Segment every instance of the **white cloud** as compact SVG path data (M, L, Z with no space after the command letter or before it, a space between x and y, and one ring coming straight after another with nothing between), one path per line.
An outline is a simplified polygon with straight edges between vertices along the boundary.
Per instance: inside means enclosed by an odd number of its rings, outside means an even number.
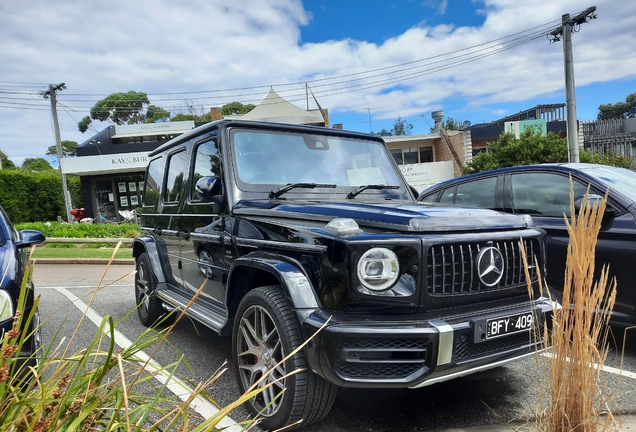
M581 0L536 0L530 4L513 0L486 0L479 12L487 17L481 27L455 27L450 16L444 16L449 24L432 27L421 24L379 44L353 40L332 40L321 43L300 44L300 30L311 18L299 0L188 1L184 2L112 0L108 2L87 2L78 0L32 1L19 3L0 3L0 55L3 65L0 80L0 91L32 92L28 103L41 110L9 109L8 102L25 102L26 96L0 93L0 146L19 164L24 157L40 157L53 142L48 105L37 93L51 83L66 82L68 89L60 93L60 101L68 108L59 110L62 138L81 142L89 137L77 132L76 124L96 101L113 92L133 90L154 94L150 101L173 111L186 100L201 104L204 109L234 100L256 103L263 98L268 86L338 76L384 68L436 56L497 39L553 20L557 25L563 13L581 11L589 5ZM423 74L421 68L403 72L421 75L380 86L372 83L387 78L388 69L370 73L362 91L346 87L359 84L340 79L338 86L325 80L309 83L320 102L333 113L361 110L368 107L380 107L372 114L381 118L404 117L442 106L446 98L464 100L464 108L490 110L488 105L526 100L563 91L562 43L551 44L544 37L501 53L440 71ZM577 87L596 82L636 77L636 58L632 48L636 23L636 3L617 0L597 0L599 19L583 25L573 36ZM282 95L296 100L304 97L302 86L281 87L276 87ZM244 88L264 85L261 89L190 95L185 92ZM436 10L445 12L447 1L442 1ZM15 83L39 83L35 85L10 84Z

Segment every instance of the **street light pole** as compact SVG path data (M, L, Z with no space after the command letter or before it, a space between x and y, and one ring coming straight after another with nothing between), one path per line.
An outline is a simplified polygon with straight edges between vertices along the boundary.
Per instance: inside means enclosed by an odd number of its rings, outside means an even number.
M59 126L56 107L56 92L66 88L65 83L55 85L51 84L50 83L48 91L43 93L44 98L50 98L56 145L60 174L61 174L63 195L65 204L66 216L68 223L72 223L70 195L68 191L67 180L62 167L62 162L63 153Z

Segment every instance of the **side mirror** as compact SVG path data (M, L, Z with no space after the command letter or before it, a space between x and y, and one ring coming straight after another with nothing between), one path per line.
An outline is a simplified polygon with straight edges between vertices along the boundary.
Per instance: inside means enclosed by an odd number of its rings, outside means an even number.
M201 177L195 185L195 190L202 202L209 203L213 203L212 213L223 213L225 207L224 204L224 196L221 194L222 192L221 178L216 176Z
M602 202L603 198L602 196L595 194L588 194L588 204L591 206L598 206ZM575 215L579 213L585 196L581 195L574 199L574 207ZM613 208L607 205L604 213L603 218L610 218L615 216L615 212Z
M37 244L42 244L45 240L45 236L40 231L28 229L20 231L20 240L16 244L16 248L23 248L30 247Z
M201 201L208 202L212 201L213 198L221 193L221 181L220 177L214 176L200 178L196 183L195 188L195 192L198 194Z

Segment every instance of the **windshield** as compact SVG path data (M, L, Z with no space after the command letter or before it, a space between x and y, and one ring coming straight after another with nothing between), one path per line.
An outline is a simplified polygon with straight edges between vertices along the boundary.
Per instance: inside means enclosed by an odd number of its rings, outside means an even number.
M632 201L636 201L636 172L627 169L601 165L582 168L581 170L605 184L613 190L624 196Z
M237 176L241 182L250 185L284 185L292 183L315 183L351 187L366 185L382 185L401 186L400 180L383 144L378 142L308 134L245 130L234 130L232 134L234 155L236 162ZM324 189L329 192L334 189Z

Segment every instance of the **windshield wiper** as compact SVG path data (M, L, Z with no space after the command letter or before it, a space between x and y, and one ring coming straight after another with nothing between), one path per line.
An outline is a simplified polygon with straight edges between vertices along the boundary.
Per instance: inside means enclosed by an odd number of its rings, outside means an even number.
M328 184L306 183L290 183L285 186L280 188L276 190L271 191L268 196L269 199L276 199L285 193L293 189L298 188L305 188L309 189L320 188L335 188L338 186L335 184Z
M347 195L347 199L352 199L356 197L358 195L365 190L370 189L378 190L389 189L398 189L401 187L399 186L392 186L380 184L373 184L371 185L363 185L352 191Z

